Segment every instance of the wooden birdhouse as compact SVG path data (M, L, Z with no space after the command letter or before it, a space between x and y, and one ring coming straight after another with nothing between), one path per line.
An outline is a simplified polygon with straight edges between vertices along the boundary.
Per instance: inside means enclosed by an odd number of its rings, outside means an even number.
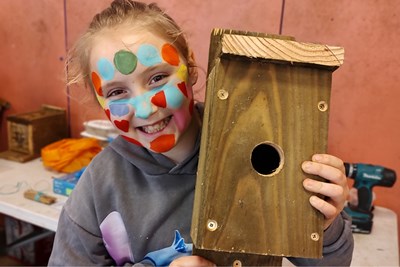
M332 72L343 64L344 48L318 44L296 42L293 38L255 33L215 29L211 37L206 98L191 234L194 245L194 253L214 261L218 265L281 265L281 256L316 258L322 257L323 228L323 216L309 204L310 193L303 188L302 181L308 176L301 169L302 162L310 159L313 154L327 152L328 120Z
M0 153L0 158L3 158L20 162L24 162L40 156L40 150L46 145L64 138L68 138L68 130L66 114L66 110L53 106L43 105L41 109L37 111L7 116L8 150Z

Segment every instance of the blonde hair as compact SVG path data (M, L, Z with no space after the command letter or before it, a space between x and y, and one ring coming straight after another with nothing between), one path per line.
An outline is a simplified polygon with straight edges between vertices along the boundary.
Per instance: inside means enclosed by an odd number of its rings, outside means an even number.
M77 41L73 47L69 50L66 65L66 74L67 84L83 83L92 87L90 76L90 55L95 36L101 35L102 30L110 29L114 30L126 26L130 27L139 31L149 31L163 38L173 44L177 48L188 63L189 68L192 62L187 40L182 31L175 21L154 3L148 4L130 0L114 0L108 8L95 15L86 32Z

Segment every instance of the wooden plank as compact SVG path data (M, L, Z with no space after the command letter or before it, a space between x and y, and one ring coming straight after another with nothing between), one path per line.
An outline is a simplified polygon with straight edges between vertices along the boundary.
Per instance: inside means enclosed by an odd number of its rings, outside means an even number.
M270 38L266 37L260 37L232 34L222 36L222 53L248 57L249 58L257 58L288 62L291 64L297 63L304 64L313 64L325 67L331 67L336 68L342 65L344 60L344 49L340 47L317 44L295 42L295 41Z
M302 182L308 176L301 169L301 163L315 153L326 153L329 107L332 65L319 67L312 59L307 67L304 61L299 64L277 64L275 58L254 58L245 53L243 43L236 49L239 55L225 54L222 48L225 37L232 33L216 31L211 41L208 82L197 182L192 225L192 239L197 250L210 251L214 253L243 254L250 259L255 255L288 256L318 258L322 256L323 216L308 204L310 194L303 189ZM270 38L259 35L262 40ZM226 266L233 262L225 262Z

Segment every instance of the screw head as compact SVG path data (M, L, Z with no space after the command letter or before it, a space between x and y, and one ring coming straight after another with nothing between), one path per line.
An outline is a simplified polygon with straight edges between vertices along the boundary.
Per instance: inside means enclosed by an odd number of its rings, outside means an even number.
M210 231L215 231L218 227L218 223L214 220L209 219L207 222L207 229Z
M318 107L319 111L324 112L328 110L328 103L325 101L321 101L318 103Z
M222 89L218 90L217 94L218 98L222 100L226 100L228 98L229 94L226 90Z
M242 267L242 264L240 260L235 260L232 265L234 267Z
M312 233L311 235L311 239L314 241L318 241L320 237L318 233Z

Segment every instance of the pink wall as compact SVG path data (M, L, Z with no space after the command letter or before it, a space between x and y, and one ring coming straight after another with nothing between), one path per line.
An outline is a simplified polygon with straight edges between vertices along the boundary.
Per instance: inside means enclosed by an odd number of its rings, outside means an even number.
M400 134L400 110L397 72L400 68L400 36L398 32L400 25L400 7L397 0L342 0L330 1L308 0L297 1L291 0L249 0L245 1L233 0L191 0L189 4L183 5L181 0L158 0L159 4L182 25L196 54L199 66L204 69L196 88L198 98L203 99L205 87L204 83L208 56L209 37L212 27L228 28L279 34L282 6L285 2L282 34L293 36L299 41L343 46L345 50L345 63L333 74L333 83L330 116L329 151L347 161L377 164L392 168L400 174L400 142L396 141ZM0 57L3 61L0 65L0 76L1 80L0 97L11 102L12 107L5 115L38 109L44 103L65 107L70 111L72 136L77 137L82 129L82 122L94 118L105 118L101 110L84 88L76 87L66 88L62 78L65 49L71 45L82 32L94 13L108 5L109 0L1 0L0 5ZM392 188L376 188L377 199L376 204L390 208L400 215L400 207L397 203L400 193L400 181ZM4 118L0 135L0 150L6 150L6 135ZM71 96L69 101L65 95L68 90Z
M400 48L398 44L400 40L398 32L400 25L400 7L397 1L380 1L370 0L350 1L340 0L323 2L314 0L305 0L301 1L287 1L283 30L283 34L294 35L297 39L338 45L345 48L345 64L334 73L330 117L329 148L330 153L337 155L346 161L376 164L392 168L400 175L400 143L397 139L400 135L400 106L397 102L400 98L400 91L398 87L400 64ZM394 210L400 215L399 195L400 191L400 182L397 181L393 188L377 187L373 190L377 195L376 204L384 206Z

